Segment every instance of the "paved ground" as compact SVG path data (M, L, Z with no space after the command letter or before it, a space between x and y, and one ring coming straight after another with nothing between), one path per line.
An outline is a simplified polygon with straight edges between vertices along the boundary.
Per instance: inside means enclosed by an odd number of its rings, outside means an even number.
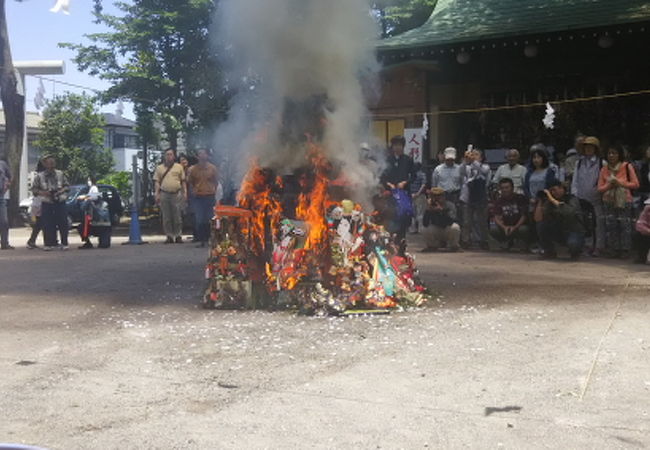
M203 311L198 306L205 251L189 245L165 247L157 237L151 245L138 247L115 246L105 251L47 253L20 248L0 255L0 441L35 444L54 449L257 448L648 448L650 439L650 267L589 261L580 263L536 261L530 256L476 253L422 255L417 257L425 280L440 294L426 309L371 318L325 319L297 317L287 313ZM23 234L14 231L14 243L25 241Z

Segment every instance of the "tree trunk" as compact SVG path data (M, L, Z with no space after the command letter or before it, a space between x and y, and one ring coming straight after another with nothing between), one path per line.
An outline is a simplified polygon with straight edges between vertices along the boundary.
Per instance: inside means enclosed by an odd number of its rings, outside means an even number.
M145 135L143 138L142 152L143 157L142 184L142 190L143 194L142 199L142 204L140 210L141 212L144 208L149 206L149 201L150 197L149 192L149 179L148 156L148 143L147 138Z
M176 129L172 127L168 127L166 130L166 137L170 148L174 149L176 152L178 149L178 137L179 133Z
M25 115L25 107L24 96L18 92L18 75L14 68L8 35L5 10L5 0L0 0L0 92L5 118L5 136L4 155L12 172L12 180L10 191L9 213L11 222L15 225L19 219L19 203L20 169L23 146L23 139Z

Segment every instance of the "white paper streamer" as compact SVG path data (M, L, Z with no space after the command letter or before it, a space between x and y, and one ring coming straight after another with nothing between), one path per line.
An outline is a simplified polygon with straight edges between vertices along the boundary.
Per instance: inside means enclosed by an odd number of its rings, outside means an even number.
M57 0L56 4L50 9L50 12L55 13L62 12L67 15L71 14L70 13L70 0Z
M548 129L554 129L555 111L551 104L547 102L546 105L546 114L543 120L543 122L544 126Z
M426 113L422 115L424 116L423 117L422 134L421 134L424 139L426 139L428 130L429 130L429 123L428 116Z

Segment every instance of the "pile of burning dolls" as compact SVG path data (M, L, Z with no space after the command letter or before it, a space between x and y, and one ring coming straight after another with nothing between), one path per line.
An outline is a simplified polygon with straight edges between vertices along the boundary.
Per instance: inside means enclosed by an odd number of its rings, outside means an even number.
M326 199L325 189L320 189L317 182L307 195L300 195L293 219L288 218L274 190L264 178L263 169L258 169L241 190L240 207L216 206L213 220L210 257L206 269L208 284L204 299L205 308L293 308L305 314L334 315L389 311L398 308L421 306L428 300L427 290L419 279L413 257L397 246L388 232L361 211L361 207L348 199L334 203Z

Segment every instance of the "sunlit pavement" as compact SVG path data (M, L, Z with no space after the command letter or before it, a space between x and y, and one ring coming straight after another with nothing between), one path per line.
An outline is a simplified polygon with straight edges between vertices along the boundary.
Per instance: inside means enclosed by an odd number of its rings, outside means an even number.
M25 249L26 231L12 231L12 243L23 246L0 254L0 441L27 443L57 449L86 448L333 448L559 448L642 448L650 442L650 267L598 260L545 262L528 255L479 252L420 254L418 237L411 243L423 276L436 295L426 308L386 316L324 319L300 317L287 313L205 311L199 307L206 250L190 245L162 245L162 237L145 237L151 244L142 246L115 245L109 250L77 251L75 241L68 252L46 252Z

